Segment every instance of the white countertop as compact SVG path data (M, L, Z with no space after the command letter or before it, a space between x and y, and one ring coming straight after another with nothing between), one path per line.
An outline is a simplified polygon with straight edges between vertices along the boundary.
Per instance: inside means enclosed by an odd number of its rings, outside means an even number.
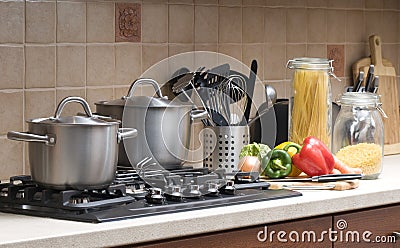
M361 180L359 188L345 191L315 190L302 191L303 196L283 199L266 201L178 213L154 216L96 224L85 223L19 215L0 213L0 246L15 247L68 247L72 246L83 247L98 247L122 245L130 244L211 232L301 218L377 206L395 203L400 203L400 155L384 157L384 168L379 180Z

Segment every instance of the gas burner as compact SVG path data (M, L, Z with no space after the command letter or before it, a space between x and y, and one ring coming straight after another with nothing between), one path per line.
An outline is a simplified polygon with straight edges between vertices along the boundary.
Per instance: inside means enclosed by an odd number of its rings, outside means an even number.
M77 204L83 204L88 203L90 202L90 198L87 196L74 196L69 199L69 203L76 205Z

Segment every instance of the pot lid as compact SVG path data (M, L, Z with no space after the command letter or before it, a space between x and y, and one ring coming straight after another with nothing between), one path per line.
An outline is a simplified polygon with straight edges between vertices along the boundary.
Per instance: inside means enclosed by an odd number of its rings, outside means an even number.
M83 98L79 97L66 97L61 101L57 107L54 117L43 118L31 119L26 122L32 123L36 123L54 125L87 125L91 126L108 125L119 125L120 121L110 118L102 116L97 115L93 115L87 102ZM68 116L61 116L62 111L66 104L72 102L76 102L80 103L85 111L86 115Z
M136 80L132 83L128 92L127 96L124 96L119 99L108 101L104 101L96 102L95 105L111 106L132 107L155 108L178 107L188 106L192 106L191 104L180 102L182 101L170 101L167 97L162 95L159 85L155 80L147 78L141 78ZM153 87L156 95L156 97L150 96L134 96L134 92L139 85L149 85Z
M28 120L28 122L32 123L36 123L54 125L87 125L91 126L110 125L116 125L120 123L120 121L110 118L98 116L95 115L91 117L85 116L70 116L55 118L56 117L40 118Z

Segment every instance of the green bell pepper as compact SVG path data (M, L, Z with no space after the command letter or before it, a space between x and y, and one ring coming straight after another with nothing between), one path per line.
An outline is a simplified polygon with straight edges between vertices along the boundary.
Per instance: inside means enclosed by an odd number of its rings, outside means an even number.
M263 172L263 174L273 179L285 177L289 175L292 169L292 160L289 153L283 150L278 149L274 149L269 152L262 160L262 168L265 168Z

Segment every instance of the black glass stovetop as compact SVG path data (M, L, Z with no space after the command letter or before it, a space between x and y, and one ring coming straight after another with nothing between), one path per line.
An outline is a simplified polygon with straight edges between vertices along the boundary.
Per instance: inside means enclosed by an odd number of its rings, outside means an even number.
M92 190L58 190L43 188L32 181L30 176L19 176L11 177L9 182L0 182L0 212L19 214L85 222L96 223L143 217L148 216L217 207L254 202L258 202L293 197L302 195L298 192L289 190L268 190L268 183L257 181L258 176L238 173L231 179L227 179L223 171L216 173L211 173L206 169L184 169L171 175L155 174L152 180L144 182L133 170L118 170L115 182L106 189ZM151 183L161 178L164 183L162 189Z

